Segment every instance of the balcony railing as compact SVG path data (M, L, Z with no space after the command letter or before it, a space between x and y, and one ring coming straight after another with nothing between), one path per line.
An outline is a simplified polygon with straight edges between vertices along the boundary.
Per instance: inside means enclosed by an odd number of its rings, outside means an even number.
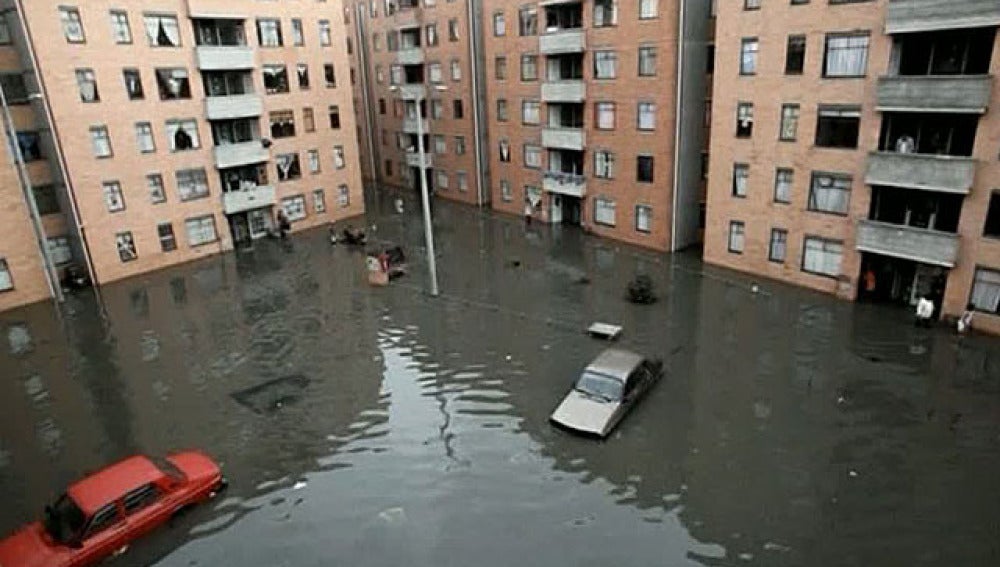
M975 162L972 158L966 157L888 152L871 152L869 156L865 184L926 190L962 194L968 194L974 184Z
M877 109L881 111L957 112L985 114L991 94L992 76L974 75L972 76L884 76L879 78L877 90Z
M888 4L885 29L889 34L950 29L965 29L1000 25L1000 3L995 0L892 0Z
M264 162L269 160L269 150L263 146L260 140L254 140L247 142L214 146L213 151L217 168L222 169Z
M196 46L196 53L198 68L203 71L253 69L255 65L253 48L246 46Z
M216 96L205 98L206 115L209 120L223 120L254 117L261 116L263 112L263 100L261 96L254 94L246 94L242 95Z
M546 192L555 193L576 197L583 197L586 191L586 178L582 175L551 171L546 171L543 175L543 188Z
M270 185L258 185L253 187L237 191L223 192L223 208L226 215L234 214L258 208L272 206L276 204L276 195L275 188Z
M415 117L405 117L403 120L402 129L404 133L415 134L419 134L421 128L423 133L427 133L429 129L427 119L423 118L419 119Z
M421 47L411 47L409 48L400 49L397 53L397 63L400 65L416 65L424 63L424 53Z
M542 131L542 145L546 147L552 148L583 151L585 143L585 135L582 128L545 127Z
M541 97L543 102L552 102L579 103L584 101L586 93L585 85L582 80L561 80L557 81L547 81L542 84L541 89Z
M547 55L566 53L576 53L585 51L585 35L582 29L567 29L541 35L539 39L539 50L542 54Z
M868 252L929 264L952 268L957 261L959 249L959 236L955 234L907 226L863 219L858 221L856 237L856 248L861 251Z
M406 153L406 164L410 167L420 167L421 163L419 152L411 151ZM423 168L429 168L433 167L433 155L425 152L423 163Z
M397 92L401 99L406 100L415 100L424 99L426 96L426 86L420 82L416 84L406 84L398 86Z

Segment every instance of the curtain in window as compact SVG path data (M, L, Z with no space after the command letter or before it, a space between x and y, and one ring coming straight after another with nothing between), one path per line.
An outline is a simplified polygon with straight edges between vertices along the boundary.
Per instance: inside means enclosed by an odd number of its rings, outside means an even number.
M824 176L815 176L810 197L809 208L813 210L846 214L848 209L850 194L850 180Z
M92 102L98 100L96 81L95 81L92 73L84 71L77 71L77 79L80 91L81 99L86 102Z
M605 129L610 129L614 127L614 106L610 105L598 105L597 110L597 120L598 128Z
M500 162L510 162L510 145L508 140L502 140L499 142Z
M805 242L805 251L803 261L803 269L807 271L834 276L839 276L842 250L842 245L816 238L808 238Z
M196 124L194 121L171 121L166 123L167 134L170 141L172 150L186 150L201 147Z
M595 201L594 222L598 223L613 226L615 225L615 201L603 198L598 198Z
M594 56L595 68L595 73L598 78L612 78L615 74L615 63L616 57L613 52L596 52Z
M990 270L980 269L976 271L971 300L976 309L995 313L1000 312L1000 272Z
M772 231L771 242L770 259L775 260L784 260L786 256L787 237L786 233L776 231Z
M595 152L595 175L604 178L612 178L613 174L614 156L609 152L603 151Z
M825 65L827 76L859 76L865 74L868 52L869 36L844 36L842 37L829 37L827 43L827 49Z
M594 23L595 27L614 25L617 23L617 17L618 9L617 0L599 0L595 3L594 10Z
M742 165L734 167L734 195L743 196L747 195L748 177L749 172L747 167Z
M647 232L651 230L651 208L640 205L636 207L636 230Z

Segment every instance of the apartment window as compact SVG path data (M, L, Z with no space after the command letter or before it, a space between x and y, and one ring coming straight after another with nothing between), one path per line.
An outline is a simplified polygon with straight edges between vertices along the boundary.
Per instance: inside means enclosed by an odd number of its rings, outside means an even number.
M140 73L138 69L123 69L123 78L128 98L131 100L140 100L144 98L144 92Z
M319 20L318 25L320 44L322 46L330 46L332 43L331 27L330 20Z
M542 148L539 146L531 144L525 144L523 148L524 154L524 165L528 168L536 169L541 167L542 157Z
M611 151L605 150L598 150L594 152L594 175L599 178L610 179L614 178L614 155Z
M728 246L728 250L730 253L741 254L743 253L745 244L745 224L741 221L732 221L729 223Z
M185 220L185 228L189 245L194 247L214 242L218 240L214 215L207 215Z
M537 7L533 5L531 6L524 6L519 9L519 36L533 36L538 34L538 14Z
M350 203L350 198L349 189L346 184L342 184L338 186L338 203L341 208L345 208L349 207Z
M868 57L869 34L832 35L826 35L823 73L823 77L865 77Z
M459 59L453 59L451 62L451 77L453 81L457 81L461 80L461 67Z
M638 53L638 76L656 76L656 47L640 47Z
M438 38L436 24L430 24L425 27L425 33L427 46L433 47L438 45Z
M857 148L860 124L860 107L830 106L819 106L818 111L817 127L815 144L820 147L841 148Z
M60 7L59 10L62 27L65 39L71 43L81 43L85 41L85 34L80 14L78 9L74 7Z
M197 123L195 119L184 119L182 120L168 120L166 123L166 129L172 152L196 149L200 148L200 137L198 131Z
M443 119L443 101L439 99L433 99L431 102L431 117L434 119Z
M615 103L611 102L595 102L596 122L596 128L602 130L611 130L615 128Z
M737 107L736 134L737 138L748 138L752 136L753 122L753 103L744 102L740 102Z
M446 140L444 135L434 135L433 140L434 149L434 153L441 155L447 153Z
M793 35L788 37L787 41L785 71L786 75L800 75L803 73L805 57L806 43L806 35Z
M508 180L500 180L501 197L504 202L508 202L512 201L513 197L511 186Z
M323 189L318 189L313 191L312 195L313 199L313 204L314 212L318 214L326 212L325 197L325 193Z
M506 80L507 74L507 61L506 57L502 56L495 57L495 78L498 80Z
M1000 237L1000 192L995 191L991 195L983 231L984 236L993 237Z
M320 172L320 162L319 151L316 149L311 149L307 151L307 163L309 170L310 174L316 174Z
M812 211L842 215L848 214L851 188L851 177L843 175L813 172L812 177L808 205L808 209Z
M57 236L55 237L47 238L46 243L47 248L52 258L53 263L58 266L65 265L71 262L73 258L72 250L69 239L64 236Z
M597 197L594 201L594 223L613 227L616 223L616 216L615 214L616 204L613 199L605 197Z
M167 222L168 223L161 223L157 225L157 230L159 239L161 246L161 250L164 252L169 252L177 249L175 234L171 223Z
M448 20L448 27L449 41L455 42L459 40L459 23L457 18L453 18Z
M804 244L802 271L815 274L833 277L840 275L840 269L843 247L842 242L818 237L805 237Z
M345 149L342 145L338 145L333 147L333 161L335 169L342 169L346 167Z
M176 177L179 199L182 201L188 201L206 197L209 195L209 190L206 172L203 168L180 170L175 173Z
M496 116L498 122L506 122L508 119L508 105L506 99L498 99L496 105Z
M372 37L373 51L377 52L381 51L381 34L377 32L373 32Z
M8 291L14 289L13 279L6 259L4 258L0 258L0 291Z
M403 70L402 66L396 65L392 65L390 68L390 85L400 85L403 81Z
M125 203L121 185L119 181L107 181L102 183L102 190L107 210L113 213L125 210Z
M275 160L279 181L287 181L297 179L301 177L301 171L298 152L293 153L283 154L277 155Z
M300 63L296 66L299 88L302 90L308 90L310 87L309 73L307 64Z
M324 72L325 86L328 88L336 88L335 65L328 63L324 65Z
M456 155L463 155L466 153L466 149L465 138L462 136L455 136L454 142L455 152Z
M448 189L449 185L449 180L447 172L443 171L437 171L436 180L437 187L443 190Z
M170 15L154 15L148 14L144 16L144 24L149 45L160 47L177 47L181 46L180 33L176 16Z
M463 171L457 171L456 174L457 185L459 192L468 192L468 182L467 173Z
M744 0L744 10L759 10L761 6L761 0Z
M638 124L637 126L639 130L651 131L655 129L656 115L656 108L655 103L641 102L638 105Z
M522 123L528 125L536 125L540 123L540 102L533 100L522 100Z
M786 258L787 248L787 230L781 229L772 229L770 234L769 251L769 261L779 263L784 263Z
M461 99L455 99L453 102L453 115L454 119L461 119L464 117L463 102Z
M33 185L33 196L39 215L44 216L61 212L61 208L57 192L54 185L48 184L46 185Z
M707 44L706 47L706 74L714 74L715 60L716 48L714 44Z
M256 22L257 26L258 40L260 46L265 47L278 47L283 45L281 24L279 19L258 19Z
M742 38L741 44L740 75L753 75L756 73L759 42L757 38Z
M190 99L191 95L189 79L187 70L182 68L172 68L168 69L156 69L155 72L160 99L162 100Z
M988 268L978 267L975 272L973 284L971 293L970 302L976 310L993 314L1000 314L1000 271Z
M793 170L786 168L777 168L775 174L774 197L774 201L780 203L790 203L793 179Z
M95 75L93 69L77 69L75 72L80 98L84 103L91 103L101 101L97 87Z
M150 153L155 151L155 142L151 123L147 122L139 122L135 124L135 129L139 151L142 153Z
M147 189L149 193L151 204L159 204L163 203L167 200L163 178L161 174L147 174L146 179Z
M595 0L594 5L593 17L594 27L604 27L617 25L618 7L618 0Z
M375 65L375 79L377 84L383 84L385 80L384 73L384 68L380 65Z
M652 183L654 180L654 160L653 156L643 155L639 155L637 158L637 173L636 178L637 182L648 183Z
M502 12L498 12L493 14L493 30L494 36L500 37L506 35L506 27L504 14Z
M105 126L99 126L95 127L91 127L89 131L91 136L92 148L95 157L100 158L109 157L113 155L111 143L107 127Z
M500 162L505 163L509 163L511 158L510 145L509 140L503 139L499 141L499 156Z
M783 104L781 110L781 117L779 139L783 141L793 141L796 139L800 108L798 104Z
M115 43L120 44L128 44L132 43L132 35L127 13L123 11L113 10L109 12L112 33Z
M538 59L537 55L531 54L526 55L522 55L520 59L521 81L536 81L538 77L537 65Z
M329 117L330 125L331 129L340 129L341 125L340 117L339 106L333 105L329 107Z
M428 78L431 83L441 83L443 79L442 78L442 71L440 63L430 63L428 66Z
M594 51L594 77L598 79L613 79L616 77L617 55L615 51Z
M278 139L295 136L294 112L290 110L282 110L280 111L273 111L269 113L270 133L272 138Z
M387 159L384 163L385 175L391 177L393 174L392 161Z
M749 172L749 165L742 163L736 163L733 167L732 192L733 197L745 198L747 196Z
M138 258L134 240L132 232L128 231L116 233L115 240L116 248L119 255L120 261L124 263L132 261Z
M701 180L708 180L709 164L709 155L707 151L701 151L700 154L700 160Z
M712 99L705 99L704 104L703 125L706 129L711 127L712 111Z
M639 0L639 19L647 19L656 18L658 14L658 0Z
M41 148L40 137L38 132L30 131L18 131L16 134L16 141L22 157L25 162L29 162L39 160L43 158Z
M315 123L314 112L311 107L304 107L303 110L303 123L304 131L308 133L315 131Z
M652 207L645 205L637 205L635 208L635 227L638 232L648 233L651 232L652 218Z
M6 73L0 72L0 87L5 92L9 105L28 104L28 93L24 78L20 72L12 73Z

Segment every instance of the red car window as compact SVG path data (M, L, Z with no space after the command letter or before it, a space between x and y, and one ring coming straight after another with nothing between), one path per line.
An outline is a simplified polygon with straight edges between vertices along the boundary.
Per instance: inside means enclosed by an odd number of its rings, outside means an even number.
M154 484L150 483L140 487L126 494L123 501L126 514L131 514L155 502L160 497L160 491Z
M105 529L117 522L118 518L118 511L115 503L111 503L98 510L94 515L88 527L86 537L87 538L93 537Z

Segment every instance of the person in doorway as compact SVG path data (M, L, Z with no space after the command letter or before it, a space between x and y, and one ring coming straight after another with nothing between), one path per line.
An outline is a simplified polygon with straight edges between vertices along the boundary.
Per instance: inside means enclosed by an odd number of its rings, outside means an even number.
M338 239L335 227L331 223L328 229L329 241L332 246L338 243Z
M277 221L279 233L280 238L284 239L287 238L287 235L290 230L290 221L287 215L283 209L279 208L277 214Z
M966 307L966 309L958 320L957 323L957 332L962 335L972 328L973 314L976 307L970 303Z
M866 299L872 300L875 293L877 281L876 275L870 266L863 275L863 287Z
M525 202L525 206L524 210L525 220L526 225L532 225L533 208L530 200L526 198Z
M916 325L924 327L930 327L934 310L934 302L926 296L921 296L917 303L916 310Z

